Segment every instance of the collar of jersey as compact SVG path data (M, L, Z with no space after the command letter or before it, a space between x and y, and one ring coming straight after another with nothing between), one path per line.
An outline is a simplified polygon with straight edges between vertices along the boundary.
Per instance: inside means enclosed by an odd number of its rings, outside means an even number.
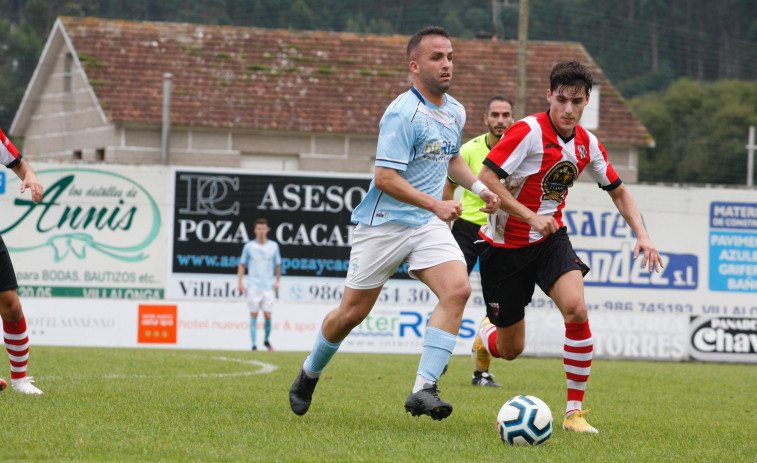
M429 106L425 98L419 90L414 86L412 88L411 86L411 91L424 105ZM443 107L446 102L447 102L446 95L444 95L444 101L441 106L436 106L433 104L429 104L433 108L439 108Z

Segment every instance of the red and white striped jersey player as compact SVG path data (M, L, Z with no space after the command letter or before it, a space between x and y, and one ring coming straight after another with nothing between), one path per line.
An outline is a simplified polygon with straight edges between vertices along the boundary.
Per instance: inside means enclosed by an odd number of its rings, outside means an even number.
M590 97L593 80L590 71L577 61L559 63L552 69L548 93L549 111L527 117L513 124L485 159L479 179L501 198L500 210L491 215L479 233L488 244L480 257L481 282L487 313L474 342L474 349L486 349L492 356L513 360L523 352L525 339L525 308L530 301L536 284L553 300L563 315L565 324L564 367L567 378L567 405L563 428L573 431L594 433L599 432L585 420L582 404L591 366L593 344L584 297L583 276L590 270L574 252L562 220L562 212L569 189L582 171L587 170L600 187L607 191L618 210L635 233L637 240L634 250L634 259L643 253L643 266L651 272L662 268L662 261L643 224L636 202L609 162L604 148L597 137L577 124Z
M17 293L18 284L7 247L0 236L0 316L2 320L4 343L9 356L11 373L11 384L14 391L26 394L43 394L33 383L35 379L26 375L27 365L29 357L29 342L25 317ZM37 204L43 196L43 188L31 166L23 160L20 153L0 129L0 162L15 173L22 181L20 190L23 194L26 189L30 189L32 200Z

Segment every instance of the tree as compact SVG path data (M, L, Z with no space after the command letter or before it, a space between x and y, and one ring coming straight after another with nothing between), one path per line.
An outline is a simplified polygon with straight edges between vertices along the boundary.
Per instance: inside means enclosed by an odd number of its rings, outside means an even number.
M729 184L744 184L746 180L744 175L746 164L745 147L749 125L757 125L757 82L726 80L710 83L681 78L663 92L651 93L632 99L630 103L640 120L647 128L656 141L656 147L640 150L640 181Z
M25 91L27 83L36 65L36 58L41 53L42 43L34 29L25 23L20 26L12 27L7 19L0 19L0 60L0 127L7 130L10 126L16 111Z
M641 151L641 180L655 181L743 183L740 165L748 120L753 124L755 103L751 82L757 80L757 2L753 0L688 0L682 3L668 0L530 0L529 40L580 41L625 98L632 98L633 108L657 141L657 147ZM455 38L469 38L491 31L494 23L502 23L504 40L517 39L518 0L284 0L0 0L0 124L6 129L11 122L36 65L45 39L59 15L103 17L130 20L179 21L258 27L327 30L382 34L412 34L426 25L446 26ZM714 152L720 162L709 165ZM492 17L494 11L499 11L499 18Z

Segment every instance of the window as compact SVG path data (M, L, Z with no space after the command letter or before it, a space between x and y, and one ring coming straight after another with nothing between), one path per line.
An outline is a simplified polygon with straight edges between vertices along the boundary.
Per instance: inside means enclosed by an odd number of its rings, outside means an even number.
M64 66L64 71L63 80L64 78L63 87L65 92L70 93L72 92L73 63L73 57L70 53L66 53L65 57Z
M95 161L100 162L104 162L105 160L105 149L103 148L99 148L96 150L95 157Z
M73 160L82 160L82 151L80 150L74 150L73 153Z

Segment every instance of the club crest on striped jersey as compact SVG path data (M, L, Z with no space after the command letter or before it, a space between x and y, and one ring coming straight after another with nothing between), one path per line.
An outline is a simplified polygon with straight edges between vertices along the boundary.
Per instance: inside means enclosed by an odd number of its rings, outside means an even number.
M541 200L552 200L562 204L569 187L571 187L578 175L578 171L575 165L569 161L562 161L553 166L543 178L542 183L542 188L544 192Z
M578 157L580 160L584 160L586 158L587 152L586 147L583 145L577 145Z

